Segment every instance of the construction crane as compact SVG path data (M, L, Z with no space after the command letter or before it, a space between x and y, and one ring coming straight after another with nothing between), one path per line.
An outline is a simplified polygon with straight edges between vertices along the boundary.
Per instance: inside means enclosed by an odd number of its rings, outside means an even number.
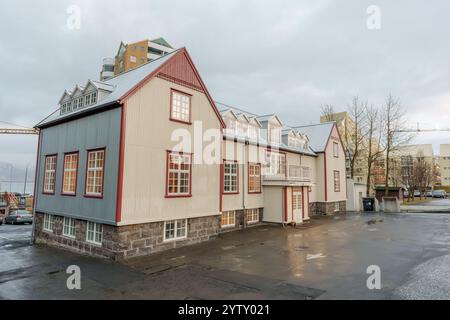
M450 132L450 128L445 128L425 129L421 129L419 123L417 123L417 128L415 129L406 129L396 130L396 132L408 133L415 132L419 132L417 133L424 132Z
M3 123L17 127L20 127L18 128L0 128L0 134L20 134L31 135L35 135L39 134L39 131L37 129L31 128L26 127L12 123L4 121L0 121L0 123Z
M18 129L4 128L0 128L0 134L22 134L31 135L35 135L39 134L39 131L35 129Z

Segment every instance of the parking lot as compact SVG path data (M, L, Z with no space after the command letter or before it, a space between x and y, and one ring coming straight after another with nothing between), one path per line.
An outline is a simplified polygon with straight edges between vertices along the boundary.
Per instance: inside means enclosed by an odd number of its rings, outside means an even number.
M70 298L89 299L305 299L412 299L417 298L450 299L450 245L450 214L409 214L350 214L314 219L311 224L297 228L263 225L242 231L223 234L216 240L193 246L177 249L146 257L129 260L125 264L83 256L52 248L28 245L30 226L0 225L0 299ZM74 264L81 268L82 290L68 290L66 286L66 267ZM367 288L367 266L378 265L381 271L381 290L371 290Z

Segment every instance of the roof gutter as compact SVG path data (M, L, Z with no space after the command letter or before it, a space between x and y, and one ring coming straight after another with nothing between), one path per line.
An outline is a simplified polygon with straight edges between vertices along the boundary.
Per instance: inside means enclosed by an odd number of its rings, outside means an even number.
M54 126L63 123L67 122L86 117L90 115L103 112L112 109L122 106L119 100L115 101L109 102L105 104L100 105L93 108L86 109L81 112L69 115L70 116L60 118L41 124L38 123L34 128L37 129L42 129Z

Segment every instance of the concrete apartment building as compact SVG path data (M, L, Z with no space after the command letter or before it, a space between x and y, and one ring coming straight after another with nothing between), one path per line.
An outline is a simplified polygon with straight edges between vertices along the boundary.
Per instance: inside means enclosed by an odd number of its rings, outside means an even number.
M433 167L434 183L431 187L433 187L441 184L439 157L434 154L433 147L431 144L418 144L416 145L409 145L401 146L392 152L390 161L391 173L389 179L389 186L396 186L394 187L402 186L406 180L404 176L410 171L413 164L414 159L422 158ZM381 186L385 185L385 159L376 162L375 166L376 174L376 185Z
M122 73L165 55L174 51L171 45L163 38L159 38L151 40L146 39L141 41L130 43L121 42L116 55L114 59L110 58L104 58L101 72L100 73L100 82L109 79Z
M186 49L181 48L105 81L89 81L83 86L65 92L60 100L60 111L35 126L40 129L35 184L34 223L34 241L93 255L121 259L146 254L208 240L225 231L245 228L262 222L283 223L304 223L314 214L330 214L346 209L345 157L341 139L334 122L310 126L287 127L275 114L260 116L214 102L200 76ZM194 137L193 141L180 148L186 137Z
M441 176L441 185L446 187L450 187L450 144L441 144L440 147L440 154L438 159Z

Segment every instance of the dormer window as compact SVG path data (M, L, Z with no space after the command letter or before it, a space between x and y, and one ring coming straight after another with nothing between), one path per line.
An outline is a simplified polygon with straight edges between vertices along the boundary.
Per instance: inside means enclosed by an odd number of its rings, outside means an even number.
M259 129L258 127L253 125L249 125L248 130L248 137L253 140L258 140L259 136Z
M95 90L94 92L88 93L85 97L85 106L87 106L95 104L97 100L97 93Z
M248 131L248 125L246 123L238 122L237 123L237 135L243 137L247 137Z
M227 134L234 135L236 131L236 121L232 119L229 118L225 118L226 129L225 130Z
M270 126L269 129L269 140L271 144L280 144L281 142L281 128L279 127L274 127Z

